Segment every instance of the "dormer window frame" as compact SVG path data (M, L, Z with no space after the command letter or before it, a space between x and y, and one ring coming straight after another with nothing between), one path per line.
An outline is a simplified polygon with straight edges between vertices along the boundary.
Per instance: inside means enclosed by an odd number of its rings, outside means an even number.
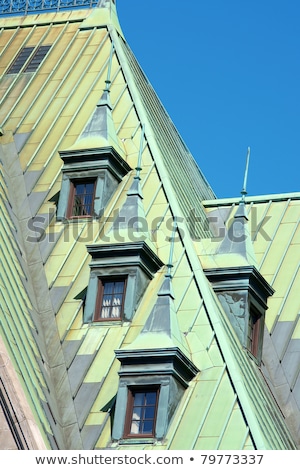
M116 401L112 434L113 441L118 441L121 445L131 444L135 442L139 444L153 443L164 439L171 421L180 401L189 385L190 381L196 376L199 370L182 352L178 347L172 347L168 348L159 348L132 350L127 348L115 351L116 357L120 361L121 365L119 372L119 386ZM132 403L131 390L141 390L145 391L158 390L155 418L151 435L145 433L135 434L129 432L130 411L132 408Z
M100 244L88 245L87 249L92 258L90 265L90 274L86 297L83 319L83 323L100 324L107 322L120 322L131 321L138 304L148 284L158 270L163 266L162 262L144 240L137 242L128 242L112 244ZM118 279L126 279L126 285L121 318L114 320L110 318L99 320L97 311L97 300L101 294L99 291L99 279Z
M62 169L62 182L58 200L57 213L56 217L58 221L66 222L67 221L75 222L86 217L85 215L77 217L71 216L69 207L72 189L72 184L77 181L84 180L95 179L95 189L92 212L89 219L97 219L101 217L105 207L117 188L122 179L131 169L127 163L118 153L114 148L109 146L107 147L93 149L73 150L60 151L59 154L64 163Z
M148 438L155 438L156 432L155 433L158 412L160 385L149 385L147 386L129 386L127 390L128 390L127 406L126 411L124 427L124 432L123 439L134 439L139 438L143 439ZM155 398L154 403L147 403L147 398L149 401L149 396L155 394ZM141 403L136 402L138 395L142 395ZM139 432L132 432L132 430L135 426L139 428ZM151 431L145 428L151 424Z
M122 321L124 310L127 282L127 276L108 277L98 276L98 285L96 302L94 315L93 322L118 321ZM105 286L112 283L114 288L110 294L105 294ZM118 283L122 283L122 292L115 290ZM114 313L114 308L119 308L120 314L116 316ZM114 298L122 297L120 303L116 302L116 305L114 302ZM110 299L106 306L104 297L109 295ZM108 310L108 314L106 317L103 312L106 308Z
M97 179L92 177L84 178L77 177L70 179L70 186L69 197L66 216L70 221L71 219L92 218L94 215L94 208L96 189ZM79 215L74 214L75 204L75 199L77 195L76 190L77 186L82 184L86 185L89 184L93 184L93 190L91 194L91 203L82 203L82 199L83 198L79 197L80 201L80 211L82 212L87 206L91 208L86 213L78 214Z
M204 271L213 288L237 335L240 341L242 346L245 350L258 366L261 364L265 318L265 313L267 309L267 298L273 295L274 291L264 278L254 266L242 266L240 267L219 268L205 269ZM244 306L242 314L237 316L229 310L232 310L230 305L226 299L226 296L231 299L237 296L245 298ZM257 318L256 322L252 321ZM254 322L256 326L253 328Z

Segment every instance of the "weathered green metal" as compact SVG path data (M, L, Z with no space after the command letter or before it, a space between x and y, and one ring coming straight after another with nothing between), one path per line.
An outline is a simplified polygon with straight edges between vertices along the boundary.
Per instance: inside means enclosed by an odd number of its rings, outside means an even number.
M273 371L269 358L282 357L282 365L277 364L280 377L273 380L275 389L286 372L296 397L299 373L291 363L298 346L297 299L299 231L299 195L258 198L246 203L238 213L232 206L240 201L218 201L146 78L120 31L113 2L103 2L91 11L73 10L65 17L61 12L21 17L1 18L3 48L0 67L2 96L0 151L5 180L1 187L4 202L1 208L3 267L0 289L5 310L1 333L17 370L45 442L51 448L141 448L141 441L122 442L122 432L117 428L118 441L111 444L111 430L118 419L123 420L126 401L126 389L122 394L116 417L111 408L119 387L120 362L115 356L116 349L125 366L126 353L131 362L145 361L138 369L144 375L171 351L171 379L164 391L163 408L171 402L173 411L167 418L164 409L158 420L157 439L147 443L147 449L294 449L296 440L292 419L284 420L256 365L244 348L203 271L205 267L244 269L249 263L249 249L220 253L224 263L221 267L213 256L222 240L210 242L212 232L207 230L206 215L213 211L222 216L222 222L216 228L226 228L233 213L248 221L243 228L254 234L253 249L258 269L277 291L271 299L265 325L273 336L265 339L272 354L264 358L265 376L271 384ZM58 200L69 200L63 174L71 167L82 177L105 155L110 155L107 171L117 174L117 185L101 180L108 196L94 220L61 221L56 206ZM131 314L120 322L96 324L91 321L96 292L92 275L117 275L126 263ZM11 76L5 72L24 44L31 42L36 47L51 38L53 46L35 73ZM129 263L131 243L142 244L145 257L134 266ZM116 213L125 217L122 230L125 239L116 243ZM127 229L132 215L143 218L142 230ZM176 403L171 391L183 380L185 389ZM139 269L145 273L139 287L133 278ZM264 226L271 236L269 241L260 236ZM250 226L255 217L255 208L261 228ZM11 237L6 234L10 225L18 227ZM179 378L182 371L191 374L186 381ZM270 216L269 225L264 225L264 216ZM290 392L285 392L286 403L290 403ZM293 413L297 418L297 405L293 403ZM109 92L102 89L109 79ZM88 321L83 317L89 310Z

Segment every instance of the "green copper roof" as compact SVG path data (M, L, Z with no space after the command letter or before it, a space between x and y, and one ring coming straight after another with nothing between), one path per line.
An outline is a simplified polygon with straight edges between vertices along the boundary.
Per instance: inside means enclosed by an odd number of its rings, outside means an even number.
M276 397L287 419L296 431L300 411L299 390L299 353L300 349L298 288L299 274L299 242L300 193L289 193L285 194L275 194L249 197L246 206L252 245L257 263L257 269L275 291L268 301L268 308L266 313L262 371L270 388ZM206 201L204 204L206 208L208 217L213 217L226 223L231 219L239 203L238 199L224 199L218 201L220 207L216 208L215 201ZM204 267L212 266L212 257L206 249L206 254L202 253L201 260Z
M126 43L113 16L113 2L101 2L101 8L15 17L1 18L1 60L0 157L8 186L3 182L5 216L0 223L16 222L18 244L14 244L15 237L8 237L3 228L7 260L0 289L8 308L1 315L1 334L7 337L6 346L11 356L18 358L17 370L22 370L23 386L32 390L33 399L28 398L31 408L37 407L36 419L50 447L64 449L141 448L144 444L133 441L112 443L111 432L114 416L111 408L118 389L120 364L114 351L129 351L145 335L148 347L150 336L157 351L167 344L188 370L190 360L196 370L175 407L163 440L146 445L148 449L294 449L296 445L283 416L267 386L263 375L241 344L203 271L210 254L202 250L210 235L204 223L192 224L193 237L204 240L194 242L187 229L197 216L204 220L211 210L230 215L235 203L219 207L212 191ZM106 237L120 212L127 216L131 213L144 219L143 233L151 240L151 250L144 247L149 262L157 267L145 281L129 317L114 321L92 322L94 310L87 322L84 316L87 287L96 300L98 277L107 268L104 253L112 259L108 275L119 276L123 258L127 262L128 278L134 274L130 269L130 257L126 258L126 239L114 246ZM98 217L58 220L56 202L67 179L64 164L75 156L63 150L77 145L81 137L99 141L95 148L80 150L80 165L85 155L104 150L98 136L104 130L109 141L117 139L124 151L118 160L120 174L114 189ZM277 241L274 245L260 240L259 250L254 247L258 265L268 281L271 275L279 293L277 301L281 306L267 318L267 330L278 329L278 338L285 338L277 353L290 362L298 343L289 350L289 331L298 338L297 316L289 304L288 285L295 287L297 278L297 238L295 201L281 201L279 210L265 201L261 216L270 209L276 216L270 224ZM24 46L37 47L44 44L52 45L36 72L9 74L9 66ZM170 262L170 237L173 232L175 216L178 223L172 256L172 289L164 284L166 267ZM114 49L111 65L109 97L99 102L104 90L113 43ZM26 266L27 289L25 295L22 288L21 264ZM13 330L24 332L22 342L11 336L13 324L19 325ZM286 276L277 268L282 264L285 268L292 262L293 271ZM298 384L297 372L294 368L291 380L296 395ZM16 262L16 250L21 245L23 262ZM277 246L282 239L289 250ZM126 237L140 236L127 230ZM122 249L122 257L112 256ZM93 257L97 251L99 258L95 264ZM81 178L85 168L75 175ZM98 123L103 116L104 128ZM222 217L223 227L228 219Z
M121 64L124 64L124 71L127 77L128 82L135 95L137 108L141 115L141 119L147 120L154 133L155 138L153 139L151 133L147 133L148 126L146 126L146 135L153 146L160 153L162 162L168 173L168 177L172 186L174 192L177 196L179 206L185 219L189 221L191 227L195 238L207 237L211 234L207 230L205 214L202 210L201 200L215 197L214 193L182 139L137 61L127 43L120 38L119 41L119 46L124 54L120 55Z
M34 417L45 442L45 446L49 448L48 435L51 431L45 410L46 402L45 392L47 384L39 366L42 356L35 339L37 332L37 312L32 302L32 287L28 281L28 270L20 236L21 228L9 203L9 195L12 190L9 175L4 171L2 163L0 163L0 287L0 334L8 352L16 373L16 378L20 381ZM2 366L6 363L1 364L1 380L5 385L6 373ZM30 433L24 438L30 441ZM6 353L2 348L1 353ZM25 403L20 403L22 408ZM21 414L25 412L23 407Z

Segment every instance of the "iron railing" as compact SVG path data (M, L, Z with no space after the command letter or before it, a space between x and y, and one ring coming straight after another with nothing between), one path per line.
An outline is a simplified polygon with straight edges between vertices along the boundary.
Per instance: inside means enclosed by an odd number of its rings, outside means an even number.
M99 0L0 0L0 16L15 15L23 15L36 13L69 10L73 9L88 8L96 7L99 3Z

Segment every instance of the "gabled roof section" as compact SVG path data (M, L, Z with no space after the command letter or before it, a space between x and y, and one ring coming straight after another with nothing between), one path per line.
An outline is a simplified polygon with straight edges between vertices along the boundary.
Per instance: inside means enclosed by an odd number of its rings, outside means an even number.
M300 307L298 290L300 278L299 268L300 264L300 229L299 225L300 215L300 193L254 196L249 197L245 207L247 214L249 230L259 272L275 291L268 301L268 308L266 312L265 323L264 345L262 357L262 371L265 379L281 407L295 435L299 436L300 398L300 378L299 374L300 352L299 313ZM224 234L226 225L231 223L236 207L239 203L239 199L223 199L203 202L209 219L214 221L219 237L211 245L218 245L220 241L220 234ZM202 251L203 246L198 250L203 267L212 263L208 248Z
M225 230L225 235L219 244L216 244L216 240L212 236L212 240L210 252L214 261L211 260L212 264L216 263L217 266L230 268L234 267L249 266L257 266L254 250L249 229L246 201L245 197L247 193L246 187L250 154L250 149L248 146L246 161L246 166L243 187L241 191L241 198L237 209L227 226L221 227ZM220 221L215 218L211 218L211 224L213 227L212 231L213 233L220 229ZM209 265L209 257L206 257L206 263ZM205 244L208 246L209 242ZM208 268L209 266L204 266Z

